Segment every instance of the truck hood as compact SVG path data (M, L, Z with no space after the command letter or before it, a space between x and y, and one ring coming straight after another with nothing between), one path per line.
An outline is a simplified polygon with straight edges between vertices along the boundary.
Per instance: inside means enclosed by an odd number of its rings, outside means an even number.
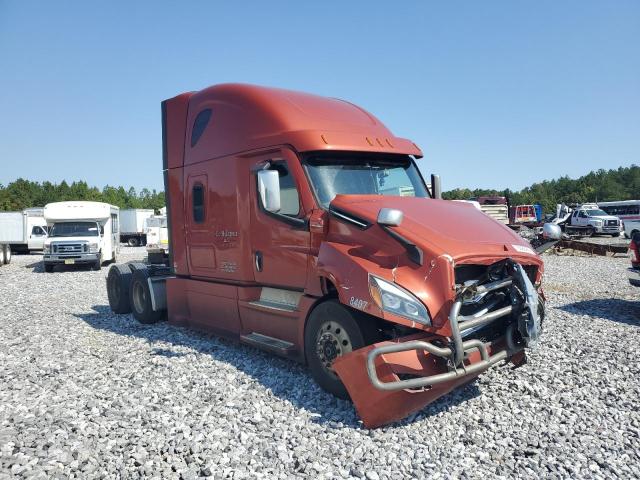
M618 217L609 215L604 215L602 216L590 216L589 218L591 219L607 221L611 220L615 220L619 221L620 220Z
M376 224L378 212L382 208L391 208L401 210L404 216L401 226L392 229L412 242L436 255L446 254L455 259L471 256L506 256L524 254L536 255L530 244L505 225L498 222L482 212L469 203L425 198L373 195L337 195L331 204L331 208L371 224Z

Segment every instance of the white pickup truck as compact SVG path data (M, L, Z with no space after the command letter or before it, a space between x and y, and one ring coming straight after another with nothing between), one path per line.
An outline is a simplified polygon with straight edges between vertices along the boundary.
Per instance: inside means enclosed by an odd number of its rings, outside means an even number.
M565 232L569 234L583 234L587 235L604 234L608 234L615 237L619 236L622 231L622 223L619 218L608 214L599 208L597 204L582 204L572 212L565 226Z

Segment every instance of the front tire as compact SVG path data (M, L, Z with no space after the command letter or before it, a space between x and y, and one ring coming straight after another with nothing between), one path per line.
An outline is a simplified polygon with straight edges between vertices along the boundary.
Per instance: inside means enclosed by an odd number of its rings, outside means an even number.
M102 262L102 254L100 253L98 258L95 263L92 264L92 270L97 271L101 270Z
M164 313L163 311L154 311L152 307L151 297L151 293L149 289L149 274L147 269L135 269L132 273L131 285L129 291L129 300L134 317L142 324L152 324L161 320Z
M339 398L349 399L348 392L331 365L336 358L365 346L365 336L358 322L358 317L355 312L345 307L336 300L328 300L315 307L309 317L305 331L305 354L311 375L321 388Z
M130 237L127 242L130 247L137 247L139 244L139 242L137 238L135 237Z
M5 245L4 248L4 256L3 263L6 265L10 264L12 256L11 246L9 245Z

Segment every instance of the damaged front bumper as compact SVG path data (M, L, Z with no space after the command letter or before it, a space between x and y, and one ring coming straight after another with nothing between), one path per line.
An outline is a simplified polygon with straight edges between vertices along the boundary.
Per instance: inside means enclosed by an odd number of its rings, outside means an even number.
M508 278L473 287L473 295L482 295L494 291L507 289L510 293L510 304L491 311L480 311L473 315L464 316L460 312L465 298L469 297L469 291L459 292L451 308L449 318L452 333L450 338L418 334L365 347L337 359L333 366L346 387L365 426L372 428L399 420L416 411L457 387L471 381L490 367L502 361L510 361L517 366L525 362L524 348L534 345L538 340L541 330L544 311L539 301L537 292L521 265L511 262L512 275ZM501 319L506 323L503 335L488 342L476 338L464 339L471 334Z

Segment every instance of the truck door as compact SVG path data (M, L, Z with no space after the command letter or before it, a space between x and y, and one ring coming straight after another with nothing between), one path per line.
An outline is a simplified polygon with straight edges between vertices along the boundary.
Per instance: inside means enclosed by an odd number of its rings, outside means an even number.
M301 170L292 169L292 162L297 160L280 158L268 160L270 169L278 171L280 180L281 202L281 211L276 213L267 212L263 207L258 193L255 173L252 183L252 210L251 233L253 263L256 281L260 286L302 291L305 288L310 241L310 234L305 217L305 213L300 196L300 185L304 179L300 178Z
M29 235L28 242L28 250L43 250L44 242L47 237L45 230L40 226L32 226L31 231Z
M587 226L589 222L589 218L586 212L582 210L578 212L577 221L577 225L582 226Z
M211 218L211 203L208 177L206 173L188 175L187 184L187 203L190 207L186 213L187 221L187 259L191 276L211 278L216 276L216 263Z

